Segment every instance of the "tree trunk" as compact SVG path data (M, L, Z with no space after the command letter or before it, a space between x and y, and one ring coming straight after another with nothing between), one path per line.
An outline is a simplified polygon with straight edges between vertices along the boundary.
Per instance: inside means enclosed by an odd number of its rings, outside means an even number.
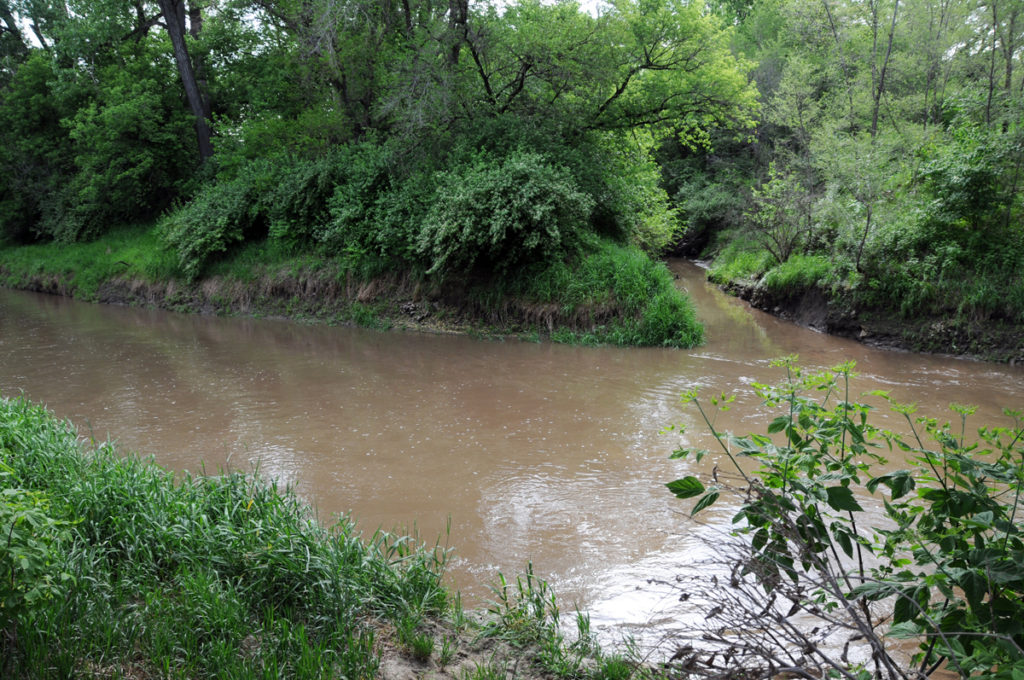
M871 137L873 141L878 135L878 123L881 100L884 93L886 75L892 53L893 43L899 5L899 0L895 1L893 8L893 12L890 26L886 51L884 59L876 80L877 28L877 9L873 16L874 45L873 50L872 79L875 86L872 116ZM877 2L874 7L878 7Z
M8 2L4 0L0 0L0 21L4 22L0 29L0 34L7 32L11 33L16 39L16 49L19 54L26 54L29 48L19 27L17 21L14 17Z
M451 33L450 37L451 43L448 59L449 66L453 67L457 64L463 41L466 39L468 27L467 28L468 16L468 0L449 0L449 29Z
M872 221L873 205L869 202L866 207L866 215L865 224L861 239L858 248L855 260L855 270L860 273L863 273L861 267L861 260L868 235L872 225Z
M213 154L210 127L206 112L207 107L196 77L194 66L190 58L185 40L184 0L158 0L172 45L175 60L188 102L194 116L200 157L204 164Z
M208 90L205 65L201 55L191 55L203 110L205 120L211 120L211 114L209 98L207 94ZM198 0L191 0L188 7L189 27L189 33L193 39L198 40L202 29L202 6Z
M992 18L991 45L989 70L988 75L988 91L986 100L985 115L985 121L986 125L990 125L992 121L992 107L994 94L996 87L996 71L997 37L999 31L998 6L996 2L991 2L990 6Z

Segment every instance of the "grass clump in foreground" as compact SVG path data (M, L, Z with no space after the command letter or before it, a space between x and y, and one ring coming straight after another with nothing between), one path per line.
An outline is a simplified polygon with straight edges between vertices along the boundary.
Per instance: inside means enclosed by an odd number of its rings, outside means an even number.
M541 581L519 599L506 597L495 621L483 628L472 624L441 582L447 551L421 547L412 539L379 532L364 541L347 520L327 528L316 522L309 508L291 492L243 474L181 478L137 457L122 458L112 445L85 446L70 426L26 400L0 398L0 611L0 678L92 677L171 678L372 678L382 674L382 654L403 656L405 663L452 677L470 676L474 658L478 668L514 665L525 678L543 669L560 677L611 677L601 671L607 664L590 641L584 646L596 658L584 669L582 647L566 644L548 608L522 622L534 591L549 595ZM468 653L473 628L493 646L486 655ZM498 640L505 646L503 655L493 651ZM455 668L456 651L463 665Z
M379 532L365 543L347 521L328 529L316 524L309 509L290 492L238 473L213 477L185 477L176 483L172 473L134 458L121 458L108 443L84 455L74 430L56 421L48 412L21 399L0 401L0 458L2 465L3 531L10 539L0 550L0 626L4 677L64 677L108 674L163 677L372 677L377 669L374 620L389 621L404 615L443 615L449 596L441 585L444 551L415 549L408 540Z

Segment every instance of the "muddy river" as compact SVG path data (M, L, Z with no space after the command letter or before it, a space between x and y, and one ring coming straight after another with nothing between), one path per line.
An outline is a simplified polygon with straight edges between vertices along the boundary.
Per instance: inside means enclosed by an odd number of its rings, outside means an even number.
M650 581L669 580L704 550L700 528L686 521L662 483L696 470L693 463L668 460L680 436L661 432L670 423L690 423L687 444L702 444L692 413L679 406L679 394L697 385L708 395L740 390L736 405L719 426L745 432L763 430L766 419L748 385L782 378L770 360L797 352L805 366L828 367L853 358L857 363L856 391L887 389L899 400L918 402L921 411L943 416L951 401L978 405L977 422L1004 422L1002 407L1024 408L1024 369L949 358L876 350L779 321L705 284L702 271L690 262L672 262L680 284L692 294L707 331L707 344L694 350L589 348L305 325L285 321L186 316L166 312L84 304L60 298L0 290L0 394L23 393L75 422L83 434L114 439L178 471L259 470L294 486L325 518L350 513L364 530L414 528L431 541L451 526L446 540L455 552L448 575L470 605L484 602L497 571L514 576L531 560L537 573L552 583L565 609L589 608L595 628L633 632L647 624L662 625L673 615L664 608L674 599Z

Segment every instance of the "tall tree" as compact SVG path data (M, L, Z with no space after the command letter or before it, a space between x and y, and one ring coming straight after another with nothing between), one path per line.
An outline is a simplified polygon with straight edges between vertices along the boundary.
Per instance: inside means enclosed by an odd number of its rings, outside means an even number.
M213 157L212 133L209 118L209 106L196 75L196 69L188 50L186 42L186 13L185 0L158 0L166 29L170 38L179 76L195 121L195 126L200 158L204 162ZM197 20L201 17L199 7L195 5L187 11L193 18L193 30L198 34L199 26Z

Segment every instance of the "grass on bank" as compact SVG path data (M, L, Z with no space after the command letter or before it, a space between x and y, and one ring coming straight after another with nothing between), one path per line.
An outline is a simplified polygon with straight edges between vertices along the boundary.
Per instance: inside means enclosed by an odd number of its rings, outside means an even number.
M103 283L113 280L133 280L156 284L175 282L174 297L163 305L183 312L212 307L229 313L243 307L251 312L319 317L383 329L405 321L397 307L412 294L435 298L446 317L459 317L488 334L518 333L573 344L691 347L703 342L703 329L686 294L677 288L667 267L636 248L593 237L585 241L579 254L569 261L558 259L538 263L485 280L460 280L451 276L436 278L410 271L364 271L345 258L291 250L270 239L238 245L206 268L207 279L189 285L180 271L177 255L169 249L155 225L116 229L92 242L63 244L54 242L18 246L0 245L0 285L59 291L87 301L98 301ZM326 288L347 289L347 299L327 301L318 292ZM315 281L305 300L278 299L311 286L291 284ZM244 306L231 299L246 290ZM262 285L268 292L254 297L251 292ZM218 280L220 288L203 285ZM353 280L367 285L350 286ZM376 291L367 299L366 289Z
M623 678L637 666L620 655L601 655L580 616L580 638L567 642L558 625L558 611L549 589L530 573L511 590L502 578L491 620L485 627L470 623L458 600L441 583L447 553L437 547L422 547L412 538L378 532L365 541L348 520L326 527L317 522L309 507L289 491L250 475L176 476L150 462L120 455L112 445L83 442L72 427L24 399L0 399L0 563L0 678L96 677L165 678L376 678L384 648L397 646L402 655L440 673L475 637L504 641L513 655L488 654L465 677L505 677L513 656L523 678L545 673L564 678ZM439 621L450 635L433 636Z
M730 234L720 239L708 276L713 282L721 284L759 285L777 297L794 297L816 286L844 299L847 306L887 313L902 319L943 318L955 323L1024 324L1024 261L1019 244L1003 245L992 252L971 256L952 246L944 253L915 256L896 261L865 261L860 272L841 254L795 253L779 264L756 238L739 234Z
M75 431L40 408L20 399L0 401L0 461L3 465L2 529L11 538L0 550L3 677L63 677L111 674L138 677L372 677L376 671L375 621L441 615L450 610L449 596L441 584L445 556L442 550L419 549L407 538L381 533L364 542L347 520L325 529L292 492L242 474L174 479L174 474L136 458L121 458L109 443L84 453Z
M170 279L176 276L176 257L165 248L156 229L149 227L126 226L112 231L93 241L71 243L47 242L18 246L0 243L0 283L10 288L25 288L40 280L47 279L61 282L75 298L95 302L100 285L106 281L116 278L136 278L152 282Z

